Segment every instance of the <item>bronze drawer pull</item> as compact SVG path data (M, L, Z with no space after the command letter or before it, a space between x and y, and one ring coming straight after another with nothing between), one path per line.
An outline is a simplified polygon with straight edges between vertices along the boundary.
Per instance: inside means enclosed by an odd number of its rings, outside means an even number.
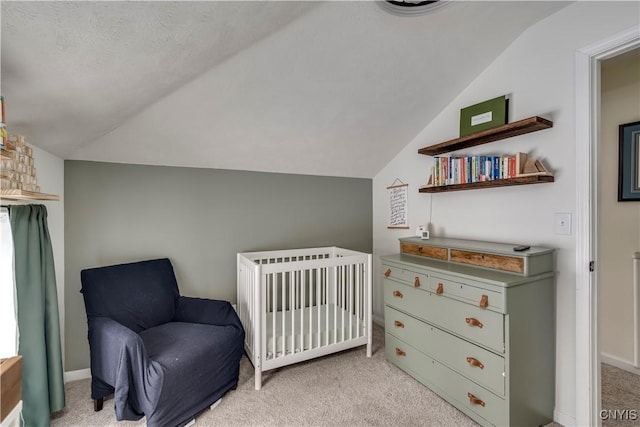
M403 294L399 291L395 290L394 289L393 294L394 297L403 298Z
M444 289L443 283L438 283L436 290L436 292L439 296L440 295L443 293Z
M401 349L396 347L395 352L396 356L406 356L406 352L402 350Z
M471 404L482 405L480 406L485 407L485 402L480 399L476 398L473 394L469 392L468 395L469 400Z
M475 326L481 328L483 328L483 324L481 322L474 318L466 318L465 320L467 324L468 324L471 326Z
M485 368L484 367L484 366L481 362L476 359L472 357L467 357L466 359L468 363L472 366L475 366L480 368L481 369Z
M416 275L414 282L414 287L420 287L421 283L420 285L420 278L417 276Z
M396 320L395 322L394 320L394 326L397 328L403 328L406 326L401 322Z
M389 277L391 275L392 271L389 267L385 272L384 275L385 277Z
M482 295L479 305L481 306L479 307L486 308L488 305L488 296L486 295Z

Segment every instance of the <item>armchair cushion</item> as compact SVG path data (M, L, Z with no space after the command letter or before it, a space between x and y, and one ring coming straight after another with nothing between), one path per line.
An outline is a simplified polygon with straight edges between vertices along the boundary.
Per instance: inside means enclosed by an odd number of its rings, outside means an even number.
M150 358L161 366L163 374L162 393L153 413L147 412L147 425L175 426L183 424L207 408L237 384L239 373L239 361L244 352L244 332L233 326L223 326L177 322L172 322L146 330L140 334ZM181 403L178 412L175 402ZM185 414L192 414L190 418L185 418Z
M179 293L172 265L168 258L82 270L81 274L82 288L88 318L97 317L108 317L136 332L171 321L175 315L176 304ZM91 286L84 285L89 282Z

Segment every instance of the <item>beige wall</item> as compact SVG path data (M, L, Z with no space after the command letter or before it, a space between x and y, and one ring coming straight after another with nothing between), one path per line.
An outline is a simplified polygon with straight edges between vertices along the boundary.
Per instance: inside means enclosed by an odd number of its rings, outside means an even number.
M599 186L598 191L599 199L598 244L600 268L599 283L601 287L600 311L601 315L601 350L603 355L633 365L634 354L633 303L633 279L632 258L634 251L640 251L640 202L618 202L618 171L619 125L640 120L640 48L603 62L601 78L601 141L599 157Z

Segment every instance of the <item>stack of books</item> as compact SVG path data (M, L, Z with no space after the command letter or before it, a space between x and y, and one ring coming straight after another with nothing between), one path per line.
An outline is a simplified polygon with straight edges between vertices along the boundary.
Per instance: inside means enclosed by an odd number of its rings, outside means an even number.
M525 152L510 156L490 155L485 155L450 157L435 156L429 183L434 186L450 185L509 179L525 176L542 175L552 175L545 167L540 160L533 161Z

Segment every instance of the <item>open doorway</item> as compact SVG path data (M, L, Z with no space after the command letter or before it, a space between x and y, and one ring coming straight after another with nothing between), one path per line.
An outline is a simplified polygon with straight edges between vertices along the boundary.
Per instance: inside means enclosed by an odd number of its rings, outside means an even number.
M640 28L635 27L579 50L576 54L576 236L576 385L576 425L598 426L602 424L600 368L601 359L600 350L599 318L600 314L600 288L598 280L599 265L598 252L598 205L599 197L598 190L600 118L600 74L602 61L615 57L640 47Z
M600 92L599 135L597 145L597 258L598 262L597 277L599 292L599 304L601 404L601 418L604 426L615 425L625 421L640 424L640 336L638 297L640 293L640 279L637 272L640 268L640 256L636 257L636 253L640 253L640 201L619 201L618 190L620 176L619 157L619 126L640 121L640 48L636 48L603 60L600 65Z

